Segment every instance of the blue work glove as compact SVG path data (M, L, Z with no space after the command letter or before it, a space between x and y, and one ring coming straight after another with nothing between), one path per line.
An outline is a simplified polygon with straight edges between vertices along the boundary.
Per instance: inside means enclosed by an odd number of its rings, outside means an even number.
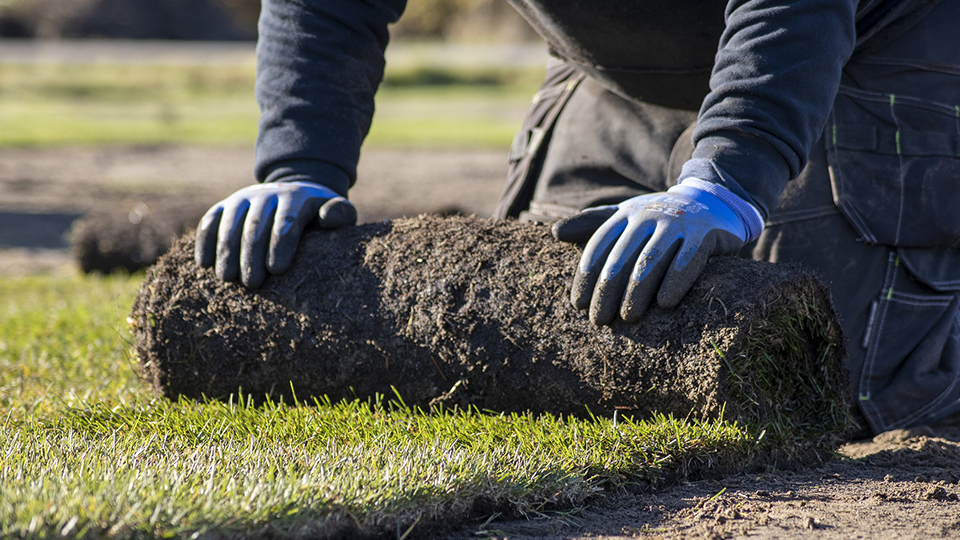
M245 187L210 208L201 220L197 232L195 262L202 267L215 266L216 276L225 281L241 281L247 288L259 288L269 273L276 274L286 271L292 263L302 233L308 224L317 219L321 228L334 229L356 224L357 211L351 203L327 187L308 182L278 182Z
M618 314L623 320L631 323L639 320L655 299L661 307L668 309L676 306L691 287L712 255L732 254L759 235L763 225L760 215L754 207L722 186L692 178L663 192L636 196L617 205L591 208L556 223L552 232L558 240L575 243L587 242L573 281L571 300L578 309L589 309L590 320L597 325L610 324Z

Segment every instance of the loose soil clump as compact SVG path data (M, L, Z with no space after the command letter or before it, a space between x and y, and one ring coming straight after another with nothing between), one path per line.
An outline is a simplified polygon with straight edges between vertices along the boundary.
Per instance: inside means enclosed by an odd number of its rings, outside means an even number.
M194 266L192 238L183 238L150 272L133 307L135 341L144 376L166 397L224 398L241 392L256 399L306 399L323 395L335 400L399 394L407 405L422 407L473 407L498 411L527 411L577 415L618 413L645 416L655 411L681 417L737 419L778 434L800 435L812 440L841 431L848 422L840 331L825 287L811 274L799 268L717 257L683 302L671 312L653 308L637 326L619 322L599 329L569 303L569 288L579 248L555 241L544 226L472 218L424 216L327 232L306 232L292 270L270 278L257 292L217 280L212 270Z

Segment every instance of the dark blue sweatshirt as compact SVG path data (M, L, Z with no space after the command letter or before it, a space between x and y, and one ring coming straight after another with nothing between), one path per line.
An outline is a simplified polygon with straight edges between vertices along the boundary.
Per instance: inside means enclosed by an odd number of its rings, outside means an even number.
M786 182L800 173L812 144L819 138L838 88L841 70L867 31L856 23L896 15L897 0L863 0L858 12L857 0L730 0L721 19L718 8L697 10L710 0L651 0L626 4L621 0L512 0L545 36L554 51L587 68L603 69L606 58L622 50L627 57L662 59L672 57L662 52L648 53L650 45L674 51L680 60L694 63L703 59L682 58L685 44L697 42L700 49L714 40L710 24L718 26L719 41L709 83L710 89L700 108L694 155L683 174L722 184L752 203L765 215L776 202ZM259 30L257 96L262 113L256 151L256 178L263 182L305 180L323 184L344 195L355 180L361 144L369 129L374 110L374 95L382 78L389 23L398 20L406 0L264 0ZM631 30L630 16L636 21L637 36L624 35L605 48L591 43L590 36L611 36L614 20L620 29ZM650 24L665 26L646 47L641 36L651 36ZM716 22L697 15L716 11ZM650 16L660 6L663 20ZM688 4L691 9L678 10L678 4ZM670 66L656 65L653 69L668 70ZM672 12L684 15L667 19Z

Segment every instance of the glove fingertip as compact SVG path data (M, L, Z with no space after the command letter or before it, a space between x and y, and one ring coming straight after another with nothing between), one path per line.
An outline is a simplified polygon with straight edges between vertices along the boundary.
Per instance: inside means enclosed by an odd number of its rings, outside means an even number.
M593 287L588 282L589 280L581 274L577 274L574 278L571 289L571 302L576 309L583 310L589 308L593 291Z
M664 279L657 295L657 304L664 309L672 309L680 303L693 286L704 269L709 258L698 252L682 270L671 270Z
M565 218L555 222L551 227L551 235L557 240L567 242L572 242L570 230L568 224L572 218Z
M269 246L269 238L258 237L251 239L245 239L245 244L241 250L240 273L240 279L243 285L249 289L255 289L260 287L267 277L267 257Z
M632 324L638 323L648 309L648 305L641 303L633 302L625 300L621 307L620 317L626 322Z
M662 288L657 298L657 302L658 306L666 310L670 310L676 307L689 291L689 288L681 291L679 288L670 289Z
M594 290L590 303L590 319L597 327L611 324L617 317L620 311L624 296L624 275L618 274L608 281L600 280Z
M561 219L554 223L551 228L552 235L559 241L571 243L586 243L592 236L616 211L616 207L598 207L587 209L573 216Z
M216 257L210 255L210 250L207 246L207 235L202 234L202 231L198 230L197 235L195 240L194 259L196 265L202 268L206 268L212 265Z
M195 242L194 258L197 265L203 268L207 268L213 266L216 261L216 252L219 224L223 210L220 206L209 209L201 220L196 231Z
M355 206L346 199L342 197L336 197L324 203L319 210L319 221L322 228L327 229L334 229L346 227L356 224L357 220L357 212Z
M241 274L241 281L246 288L251 289L258 289L262 285L266 278L266 269L262 267L255 268L253 267L243 267Z
M227 282L232 282L237 281L240 273L238 263L225 256L218 256L218 257L215 267L216 276L222 281Z
M273 274L279 274L284 272L292 266L299 244L301 236L299 228L288 232L282 236L272 235L267 261L266 270Z
M271 249L267 262L267 270L273 274L279 274L284 272L289 269L292 264L294 257L294 253L281 247L280 249Z
M612 323L616 317L617 313L615 307L612 308L606 304L602 306L595 302L591 304L590 315L590 320L595 326L600 327L608 325Z

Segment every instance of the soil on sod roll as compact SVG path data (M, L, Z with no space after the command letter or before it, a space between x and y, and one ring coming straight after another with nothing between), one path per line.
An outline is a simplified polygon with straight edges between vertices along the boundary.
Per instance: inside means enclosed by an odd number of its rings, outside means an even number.
M73 224L70 235L72 252L77 264L84 273L110 273L122 269L133 273L155 263L172 245L185 232L196 227L205 212L213 203L187 203L177 200L173 201L140 202L125 208L103 208L91 212Z
M336 400L398 394L410 406L474 407L498 411L527 411L577 415L669 413L679 417L734 419L793 437L815 438L838 434L848 423L840 330L825 287L814 275L800 268L716 257L682 303L671 312L654 307L638 325L619 322L599 329L569 303L569 287L580 249L554 240L545 226L470 218L421 217L306 234L291 271L268 279L260 290L250 292L237 284L218 282L212 270L194 266L192 238L184 238L150 271L133 307L135 341L143 373L157 391L170 398L223 398L236 394L283 399L323 396Z

